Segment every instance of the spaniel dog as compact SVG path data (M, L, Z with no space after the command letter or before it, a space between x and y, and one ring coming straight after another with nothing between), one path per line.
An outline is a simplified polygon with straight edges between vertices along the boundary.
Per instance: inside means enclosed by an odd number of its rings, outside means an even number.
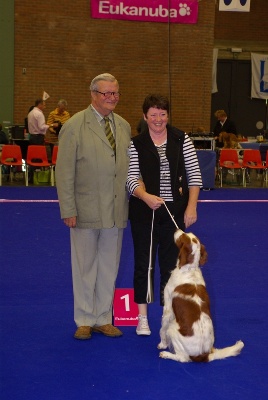
M164 309L160 334L161 341L158 346L158 349L165 349L169 348L170 351L161 351L159 357L170 359L181 362L187 362L191 361L200 362L207 362L232 356L238 355L244 346L243 342L239 341L232 346L221 349L214 349L214 334L213 325L210 312L210 303L203 276L199 267L203 265L207 259L207 253L205 248L193 233L185 233L179 229L174 233L174 239L176 244L179 249L179 254L176 266L171 275L164 291Z

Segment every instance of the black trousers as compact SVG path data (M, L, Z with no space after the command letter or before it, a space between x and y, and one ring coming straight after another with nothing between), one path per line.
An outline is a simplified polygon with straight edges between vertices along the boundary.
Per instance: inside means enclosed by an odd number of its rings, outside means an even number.
M45 135L41 134L30 134L29 140L29 144L32 145L44 145L45 137Z
M155 211L153 231L152 256L152 280L154 289L154 276L156 257L158 252L158 262L160 270L160 305L164 306L164 297L163 292L170 275L171 271L175 268L178 255L178 249L174 242L174 234L177 228L163 204L159 209ZM134 301L138 304L146 304L148 281L148 271L150 254L151 234L151 223L137 222L130 220L134 249ZM185 230L184 219L184 209L179 214L176 212L175 220L180 229ZM172 215L174 215L173 203L166 203Z

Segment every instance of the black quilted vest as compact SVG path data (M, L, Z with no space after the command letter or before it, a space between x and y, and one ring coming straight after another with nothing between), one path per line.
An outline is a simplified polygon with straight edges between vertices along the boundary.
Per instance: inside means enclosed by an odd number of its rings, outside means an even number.
M180 215L184 212L188 203L189 193L183 154L184 132L174 127L167 125L167 136L166 155L170 166L171 186L174 202ZM143 181L147 192L159 196L160 194L160 159L156 148L147 130L139 135L133 138L133 143L138 153L139 159L139 165ZM141 200L131 195L129 205L129 218L134 221L144 221L149 222L152 218L152 210Z

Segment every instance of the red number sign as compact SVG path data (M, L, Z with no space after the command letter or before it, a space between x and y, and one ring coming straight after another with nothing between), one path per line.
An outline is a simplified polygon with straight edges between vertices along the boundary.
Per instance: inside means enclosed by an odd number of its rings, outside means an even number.
M134 300L134 289L128 288L120 289L115 289L114 301L113 305L114 323L115 326L137 326L138 322L138 307Z

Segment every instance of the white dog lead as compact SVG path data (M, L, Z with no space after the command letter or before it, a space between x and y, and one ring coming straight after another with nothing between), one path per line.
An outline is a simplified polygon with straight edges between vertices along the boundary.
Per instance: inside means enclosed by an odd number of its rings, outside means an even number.
M154 216L154 209L153 212L152 222L151 229L151 233L150 252L149 259L148 274L147 293L146 299L147 303L152 303L154 299L153 297L152 278L151 274L152 268L152 252L153 238L153 234Z
M179 228L175 221L168 208L166 205L166 203L164 203L165 206L167 211L168 211L169 214L177 229L179 229Z
M147 303L152 303L154 299L153 298L153 292L152 277L151 273L152 269L152 253L153 239L153 235L154 215L154 209L153 211L152 223L151 228L151 234L150 253L149 259L148 274L147 294L146 299ZM179 229L178 225L177 224L169 210L164 201L164 205L169 214L177 229Z

